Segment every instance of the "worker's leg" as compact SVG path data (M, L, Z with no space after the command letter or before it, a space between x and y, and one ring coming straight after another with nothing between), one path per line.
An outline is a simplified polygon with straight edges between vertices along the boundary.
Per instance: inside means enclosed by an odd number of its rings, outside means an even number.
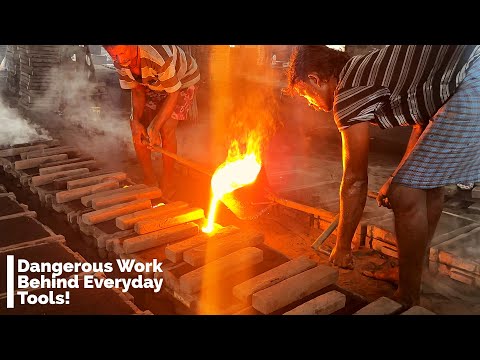
M162 190L166 199L170 199L175 193L174 173L175 160L168 156L164 155L162 156L163 168L162 180L161 182ZM176 129L178 124L178 120L170 118L164 124L161 129L162 147L164 149L175 154L177 153L177 146Z
M422 273L427 246L429 239L429 229L427 203L427 190L411 188L394 183L392 183L389 193L389 200L395 215L395 227L399 256L399 285L394 298L408 307L419 303ZM432 216L437 213L437 209L433 209Z
M430 189L427 190L427 206L428 228L428 239L427 248L429 248L439 220L443 210L444 198L444 190L443 186L438 188ZM427 262L428 256L426 260Z
M426 190L426 200L428 224L428 231L427 250L425 256L425 265L428 266L428 250L434 234L443 209L444 194L443 187ZM399 276L399 270L398 266L391 266L390 262L386 262L381 269L374 271L364 271L363 274L369 277L398 284Z

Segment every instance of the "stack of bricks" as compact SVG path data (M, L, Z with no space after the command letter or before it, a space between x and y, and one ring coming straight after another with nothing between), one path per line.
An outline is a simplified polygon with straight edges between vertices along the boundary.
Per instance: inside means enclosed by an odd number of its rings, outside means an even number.
M59 95L59 89L57 88L58 69L61 59L61 46L37 45L19 45L18 50L20 61L20 95L19 106L25 110L48 111L53 111L58 109L60 100Z
M19 95L20 85L20 61L18 45L7 45L5 57L6 64L7 70L7 84L6 91L11 95Z

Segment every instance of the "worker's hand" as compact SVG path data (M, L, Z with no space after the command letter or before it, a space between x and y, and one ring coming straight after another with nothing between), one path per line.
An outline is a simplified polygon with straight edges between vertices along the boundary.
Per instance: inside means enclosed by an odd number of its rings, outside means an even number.
M150 146L154 147L155 146L161 146L162 140L161 141L160 130L156 126L152 126L153 124L147 129L148 139L149 137Z
M391 206L387 195L392 181L394 177L389 177L389 178L382 187L379 191L377 197L377 203L379 207L383 206L389 208L387 209L391 209Z
M347 249L341 248L336 245L333 249L330 255L329 260L332 265L347 269L352 269L354 268L354 264L353 257L351 249Z
M133 142L137 144L141 144L142 140L147 141L148 141L148 135L146 130L144 126L138 121L130 121L130 123L132 134Z

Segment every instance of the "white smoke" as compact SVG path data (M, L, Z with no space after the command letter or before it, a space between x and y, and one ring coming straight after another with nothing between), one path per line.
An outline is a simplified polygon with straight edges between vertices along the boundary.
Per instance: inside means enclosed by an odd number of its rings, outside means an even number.
M52 70L56 80L45 94L45 98L53 98L60 96L62 104L60 108L62 115L58 121L51 120L51 126L55 127L64 142L76 147L103 162L106 167L117 167L118 163L122 157L118 156L122 150L130 155L134 157L134 151L128 119L129 115L114 107L109 107L105 99L98 101L93 98L97 88L95 82L90 82L84 70L76 71L69 69L62 70L57 68Z
M21 117L15 109L10 108L2 102L0 100L0 147L10 147L14 145L32 142L40 140L50 140L52 139L47 130L36 124L34 124L27 120Z

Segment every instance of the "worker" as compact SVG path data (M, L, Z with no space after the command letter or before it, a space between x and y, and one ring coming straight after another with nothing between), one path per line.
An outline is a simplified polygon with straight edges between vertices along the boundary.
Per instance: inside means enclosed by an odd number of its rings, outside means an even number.
M354 56L325 46L297 46L292 53L288 70L288 91L305 98L313 109L331 112L342 139L343 175L340 188L340 215L336 242L329 259L334 266L353 269L354 265L351 245L352 239L363 212L368 190L368 160L370 123L386 130L398 126L409 126L413 128L403 158L378 193L378 205L393 209L400 266L373 273L374 277L386 280L396 279L398 286L393 298L405 306L419 304L422 272L426 261L426 254L443 209L443 185L479 181L480 174L480 45L390 45L363 55Z
M159 179L154 171L151 156L151 148L160 146L172 153L177 154L176 129L179 121L186 120L193 102L196 86L200 79L199 69L195 59L180 47L175 45L102 45L111 57L119 75L121 89L131 89L131 101L132 109L130 120L133 142L138 159L143 171L145 184L152 186L160 185L163 193L163 198L167 201L171 200L176 191L174 176L174 170L175 160L167 156L162 156L163 171Z

